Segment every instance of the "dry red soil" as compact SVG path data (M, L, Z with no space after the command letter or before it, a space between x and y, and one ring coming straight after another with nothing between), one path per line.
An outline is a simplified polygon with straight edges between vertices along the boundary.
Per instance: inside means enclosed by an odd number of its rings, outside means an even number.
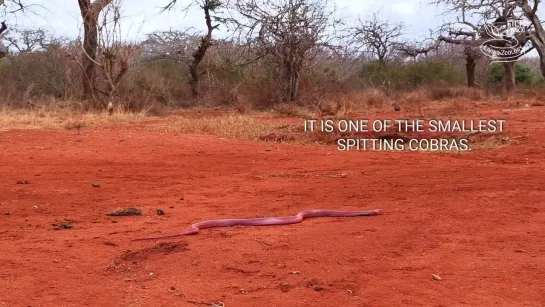
M211 136L161 134L136 130L128 126L82 130L81 136L67 130L49 131L27 130L0 131L0 306L398 306L545 306L545 107L535 107L499 110L499 106L489 106L472 118L506 119L505 135L513 140L502 147L463 154L442 154L415 152L339 152L335 146L298 145L223 139ZM197 235L154 241L130 242L135 238L181 231L194 222L210 219L294 215L299 211L314 208L349 210L383 209L383 216L347 218L317 218L286 226L216 228L203 230ZM104 214L124 207L139 207L144 215L111 217ZM53 230L63 219L72 221L72 229ZM432 280L432 274L440 275L441 280ZM161 208L166 215L155 214Z

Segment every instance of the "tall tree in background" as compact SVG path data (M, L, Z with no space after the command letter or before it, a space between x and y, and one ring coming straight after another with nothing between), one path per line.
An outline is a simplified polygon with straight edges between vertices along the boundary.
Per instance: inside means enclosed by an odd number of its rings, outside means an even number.
M98 22L101 11L113 1L111 0L97 0L93 1L89 0L78 0L81 15L83 23L84 33L83 46L82 67L83 79L82 77L83 95L83 99L95 99L95 92L94 94L96 76L95 67L98 45Z
M199 65L204 58L208 49L212 46L213 42L212 34L215 29L218 29L219 24L213 24L213 19L219 20L211 15L217 12L221 7L221 2L218 0L195 0L183 9L186 10L194 6L200 7L204 13L204 17L207 29L206 33L201 38L200 43L192 55L192 60L188 64L191 77L190 82L191 89L193 96L198 97L199 95L199 81L201 73L198 71ZM173 8L178 1L176 0L172 0L163 10L169 10Z
M439 36L438 41L465 46L466 66L467 77L469 86L474 86L475 64L479 52L478 48L485 43L488 47L497 48L506 48L513 49L525 46L529 38L525 33L515 33L513 38L505 37L496 37L491 29L490 21L494 19L493 26L504 26L509 19L515 18L516 1L510 0L433 0L432 4L445 5L447 8L446 14L458 16L456 22L447 24L442 27L444 31L449 34ZM526 50L513 59L507 60L500 58L494 60L501 61L504 67L504 71L503 86L506 91L511 91L515 89L516 82L515 75L515 61L531 50Z
M4 0L0 0L0 5L1 15L5 16L9 14L13 14L18 12L23 11L29 6L25 5L25 1L19 0L12 0L7 2ZM8 29L8 26L4 20L0 25L0 40L2 40L5 34ZM8 54L8 50L2 44L0 51L0 58L4 57Z
M232 8L237 17L229 18L229 23L234 26L234 31L242 42L246 44L248 49L254 50L259 58L268 59L274 65L274 69L278 72L277 76L280 90L280 100L293 102L297 99L302 72L311 66L313 62L319 54L326 54L328 50L335 50L336 28L341 22L335 15L336 11L327 0L236 0Z
M385 65L395 54L396 48L401 42L401 37L403 36L404 24L402 23L391 23L380 18L380 13L375 12L369 19L363 20L359 19L358 25L352 29L351 34L355 44L360 45L359 47L364 49L364 52L377 59L381 65Z
M525 17L530 21L532 25L532 29L527 33L533 46L538 53L540 60L540 68L542 76L545 77L545 30L538 14L539 7L541 0L519 0L515 1L517 6L521 8L523 12Z

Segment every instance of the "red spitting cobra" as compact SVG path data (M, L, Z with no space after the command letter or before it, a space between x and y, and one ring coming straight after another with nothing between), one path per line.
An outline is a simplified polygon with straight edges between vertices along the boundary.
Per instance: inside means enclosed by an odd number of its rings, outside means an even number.
M321 209L313 209L299 212L296 216L280 217L247 218L243 219L227 219L203 221L192 225L182 232L170 234L133 239L133 241L138 241L159 239L168 238L186 235L194 235L203 229L216 227L243 226L257 226L278 225L282 225L300 223L303 219L313 217L344 217L367 216L373 216L382 214L382 209L377 209L365 211L341 211Z

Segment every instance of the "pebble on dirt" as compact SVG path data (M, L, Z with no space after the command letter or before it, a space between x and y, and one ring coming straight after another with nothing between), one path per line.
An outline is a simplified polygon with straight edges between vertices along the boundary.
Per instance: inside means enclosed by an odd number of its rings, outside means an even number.
M92 187L97 188L101 187L100 186L100 184L92 184Z
M157 214L158 215L165 215L165 213L162 209L158 209L156 210Z
M53 226L56 226L52 229L55 230L68 229L72 229L73 227L72 222L66 221L62 221L61 223L57 224L53 224Z
M289 291L291 287L290 284L286 283L280 283L279 285L279 289L283 292L287 292Z
M435 274L432 274L432 279L438 281L442 280L442 279L439 275Z
M10 212L6 212L5 211L4 215L8 216L12 214Z
M29 184L31 183L27 180L21 180L16 182L18 184Z

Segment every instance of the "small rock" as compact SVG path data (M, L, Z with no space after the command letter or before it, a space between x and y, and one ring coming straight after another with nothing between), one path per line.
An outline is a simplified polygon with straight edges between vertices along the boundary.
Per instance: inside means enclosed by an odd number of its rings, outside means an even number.
M158 215L165 215L165 213L162 209L158 209L156 210L157 214Z
M11 215L11 213L9 212L5 212L4 215L7 216Z
M92 187L97 188L101 187L100 186L100 184L92 184Z
M290 290L291 286L287 283L281 283L280 282L279 287L282 292L288 292Z
M175 207L173 206L169 206L170 209L173 209Z
M325 289L325 287L321 285L321 283L315 279L313 279L307 283L307 286L313 289L318 292L324 291Z
M315 291L320 292L325 290L325 288L319 285L315 285L312 287Z
M394 110L396 111L400 111L401 109L401 107L400 106L396 104L395 106L394 104Z
M66 221L64 221L59 224L53 224L53 226L57 226L53 228L53 230L70 229L74 228L73 227L72 222Z
M267 148L266 151L269 152L272 150L269 148Z
M345 173L341 173L340 176L341 178L345 178L349 175Z
M184 197L180 197L179 201L180 199L180 201L184 200Z
M24 180L20 181L22 180L18 181L15 183L20 184L30 184L30 182L26 180Z
M432 279L438 281L442 280L442 279L439 275L435 274L432 274Z

